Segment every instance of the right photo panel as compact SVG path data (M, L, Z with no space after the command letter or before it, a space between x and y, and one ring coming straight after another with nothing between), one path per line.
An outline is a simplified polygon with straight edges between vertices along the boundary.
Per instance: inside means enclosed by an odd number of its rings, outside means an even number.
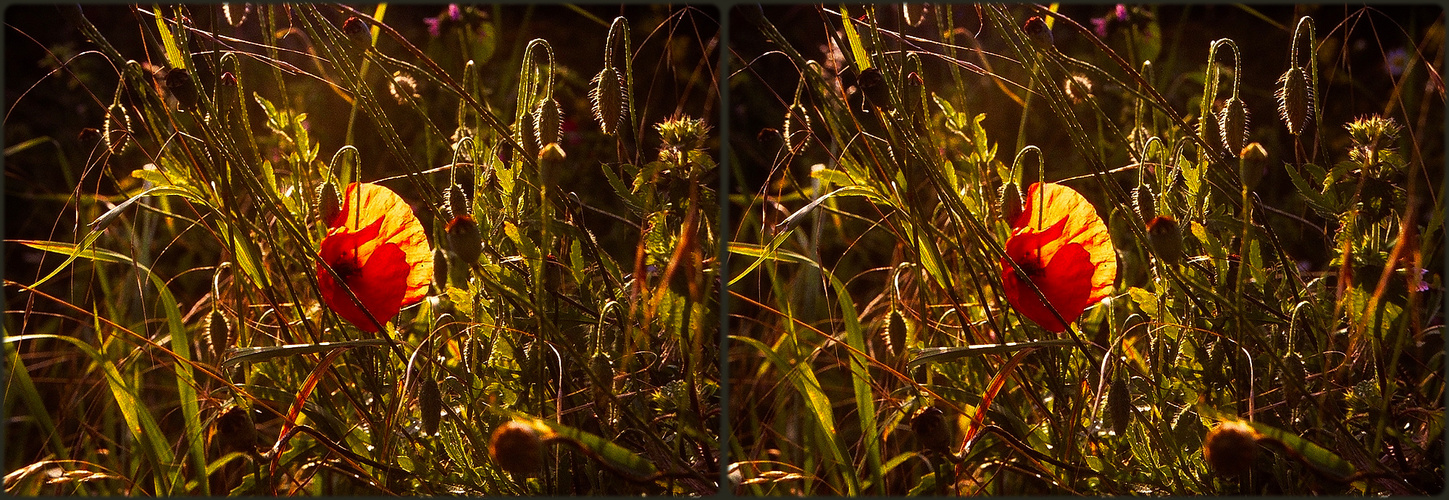
M729 12L728 123L731 228L725 279L732 311L728 323L729 484L735 495L1438 495L1445 486L1444 213L1444 12L1440 6L1230 5L832 4L736 6Z

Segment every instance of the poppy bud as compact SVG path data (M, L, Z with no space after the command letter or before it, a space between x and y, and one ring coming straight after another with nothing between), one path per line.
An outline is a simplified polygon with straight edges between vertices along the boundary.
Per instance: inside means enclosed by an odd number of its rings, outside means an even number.
M910 423L911 429L916 435L921 444L923 451L950 454L950 434L944 414L940 409L930 406L918 410L912 417Z
M508 472L521 475L532 475L541 467L543 460L543 442L536 430L526 423L515 421L510 421L497 428L492 434L489 446L489 456L499 467Z
M345 21L342 28L343 32L357 50L364 50L371 45L369 30L366 22L352 15Z
M1149 221L1156 217L1155 202L1154 192L1145 184L1134 189L1133 194L1135 208L1144 221Z
M470 265L477 262L481 255L482 248L481 241L481 234L477 223L470 217L464 215L452 219L446 227L450 246L460 260Z
M559 144L555 142L547 144L539 154L539 161L544 162L556 163L566 159L566 154Z
M212 349L215 354L218 361L223 358L226 350L230 345L230 335L229 326L223 313L219 310L213 310L210 314L208 319L207 330Z
M129 116L124 109L117 103L109 107L107 111L107 117L101 131L101 137L106 146L109 153L113 155L118 155L125 151L129 143L130 135L129 131L131 124Z
M1039 16L1034 16L1026 20L1023 28L1032 44L1039 50L1046 51L1053 47L1054 41L1053 36L1050 29L1043 18Z
M533 114L537 145L541 148L553 143L557 143L561 132L561 120L558 101L552 99L545 99L539 103Z
M448 266L447 251L440 247L435 249L434 254L434 278L439 291L446 291L448 279Z
M430 435L436 434L440 423L441 411L441 397L438 384L432 377L426 377L421 382L418 395L418 405L422 427L425 432Z
M330 181L326 181L321 184L317 190L317 197L316 204L319 216L322 223L330 226L332 222L340 213L341 209L340 207L341 201L335 184Z
M81 142L92 142L98 140L101 135L100 131L96 128L86 127L81 130L77 135L77 140Z
M590 92L593 114L601 129L605 135L613 135L617 132L624 110L624 104L621 77L612 66L607 66L593 78L593 87Z
M248 453L255 453L258 436L255 426L249 417L245 408L238 406L232 406L217 416L212 423L211 440L220 450L224 454L238 451Z
M223 3L222 6L224 16L228 24L234 27L239 27L246 19L247 15L251 9L251 5L247 3L238 4L234 3Z
M1203 451L1205 460L1219 474L1226 476L1238 476L1248 471L1257 456L1257 442L1259 438L1258 432L1246 423L1227 420L1208 432L1204 440Z
M466 195L461 185L455 184L449 187L447 194L449 217L470 216L471 212Z
M1279 87L1275 93L1278 103L1280 116L1291 134L1296 136L1301 133L1312 115L1313 90L1309 83L1308 75L1297 67L1292 67L1279 78Z
M893 355L898 357L902 355L905 349L907 341L907 326L902 314L898 311L892 310L889 316L886 331L886 341Z
M1020 191L1015 182L1007 182L1000 189L998 195L999 211L1002 217L1009 225L1014 224L1016 220L1023 212L1023 199Z
M394 73L389 85L389 91L393 98L401 105L406 105L412 99L420 99L421 97L418 93L418 85L415 79L411 76L405 73L399 71Z
M857 81L857 85L870 103L883 109L891 109L889 98L889 90L886 81L878 68L871 67L864 70L860 73Z
M1157 216L1150 220L1147 225L1149 240L1159 260L1167 264L1175 264L1182 258L1183 246L1179 226L1171 216Z
M194 81L186 70L179 68L173 68L166 73L164 82L168 92L178 100L180 110L189 110L195 108L199 97Z
M1114 379L1108 394L1107 404L1112 422L1113 432L1120 436L1126 433L1130 419L1131 396L1125 376L1119 376Z
M537 140L535 121L529 116L525 116L519 123L520 140L519 141L523 148L523 153L530 158L537 159L541 146L535 141Z
M1220 112L1219 124L1223 142L1230 154L1237 155L1245 145L1248 123L1248 117L1244 102L1235 96L1229 98Z

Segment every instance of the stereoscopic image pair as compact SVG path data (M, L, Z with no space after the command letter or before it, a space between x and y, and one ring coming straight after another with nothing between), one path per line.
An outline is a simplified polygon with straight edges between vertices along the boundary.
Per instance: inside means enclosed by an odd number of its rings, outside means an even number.
M1439 495L1444 489L1444 10L1437 5L845 4L418 5L414 4L12 5L5 10L4 489L8 495L672 495L691 496L1136 495Z

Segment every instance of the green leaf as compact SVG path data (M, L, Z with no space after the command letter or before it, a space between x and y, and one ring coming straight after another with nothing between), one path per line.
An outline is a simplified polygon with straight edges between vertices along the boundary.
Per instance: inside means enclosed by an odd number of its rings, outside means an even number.
M872 67L871 61L868 56L858 33L845 5L841 5L840 10L842 21L851 50L853 61L857 68L857 73L861 72Z
M183 56L177 42L164 17L163 12L160 6L153 4L153 9L154 21L158 29L159 37L163 43L165 56L167 63L174 67L182 69L189 69L186 60Z
M1337 475L1341 478L1346 478L1356 473L1356 469L1349 463L1330 451L1297 435L1276 428L1259 422L1246 422L1262 435L1275 439L1298 454L1307 462L1320 469Z
M336 349L363 346L383 346L388 345L387 339L363 339L349 341L327 342L312 344L292 344L277 346L234 348L228 350L227 355L221 366L225 367L240 363L253 363L281 357L332 351Z

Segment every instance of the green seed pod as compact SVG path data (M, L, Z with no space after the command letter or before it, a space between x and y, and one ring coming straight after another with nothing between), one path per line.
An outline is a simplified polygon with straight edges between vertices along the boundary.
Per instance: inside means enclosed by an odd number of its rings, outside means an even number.
M1134 189L1133 194L1134 204L1137 211L1143 221L1149 221L1156 217L1155 200L1155 196L1150 187L1145 184Z
M477 224L472 218L465 215L453 219L447 224L446 229L450 245L453 251L461 261L470 265L476 263L482 254L481 233Z
M894 356L898 357L902 356L906 349L908 328L903 316L899 311L893 310L889 315L886 331L886 338L887 344Z
M1158 216L1149 220L1147 225L1149 241L1159 260L1167 264L1175 264L1180 261L1183 253L1183 244L1178 223L1171 216Z
M427 434L432 435L437 433L441 418L442 402L438 384L434 378L426 377L421 382L417 399L422 427Z
M171 68L166 74L164 81L168 93L176 99L179 105L178 110L191 110L196 108L199 96L195 83L188 72L181 68Z
M315 202L321 222L330 227L334 219L340 214L341 210L340 206L341 200L335 184L330 181L325 181L318 187Z
M1204 458L1217 473L1229 477L1241 475L1249 470L1257 455L1258 432L1246 423L1234 421L1229 421L1221 423L1206 434L1203 447Z
M436 285L440 292L445 291L447 287L449 270L448 265L447 250L440 247L435 249L434 254L434 277Z
M207 327L207 331L211 346L218 362L223 359L226 351L230 346L230 330L224 314L220 310L214 309L209 315Z
M782 134L786 147L792 150L803 145L811 132L811 123L809 115L803 106L797 103L789 108L785 114L782 129ZM795 117L799 116L799 125L797 126ZM795 136L803 134L800 139L796 139Z
M528 424L517 421L510 421L497 428L492 434L489 444L489 455L498 466L509 473L526 476L536 473L543 463L543 441L536 430Z
M1223 143L1230 155L1237 156L1246 144L1248 117L1244 102L1235 96L1229 98L1220 112L1219 122Z
M998 193L999 212L1004 220L1010 225L1014 225L1016 221L1024 211L1022 194L1015 182L1006 182L1000 189Z
M123 107L116 103L107 108L107 116L101 132L101 137L105 144L109 153L113 155L118 155L124 152L129 144L131 123L130 118Z
M1108 394L1107 404L1112 422L1113 432L1120 436L1126 434L1131 415L1131 397L1126 376L1118 376L1113 381Z
M447 192L447 206L449 217L471 216L471 211L466 194L461 185L455 184L450 186Z
M558 102L553 99L545 99L539 103L533 114L536 138L536 144L541 148L559 141L561 130L561 117Z
M612 135L616 134L620 125L624 111L624 102L621 78L614 68L606 66L593 78L590 99L593 106L592 110L602 132L606 135Z
M1313 92L1308 80L1308 76L1299 67L1292 67L1279 78L1279 87L1275 93L1279 107L1279 114L1291 134L1296 136L1301 134L1307 123L1312 117L1312 109Z

